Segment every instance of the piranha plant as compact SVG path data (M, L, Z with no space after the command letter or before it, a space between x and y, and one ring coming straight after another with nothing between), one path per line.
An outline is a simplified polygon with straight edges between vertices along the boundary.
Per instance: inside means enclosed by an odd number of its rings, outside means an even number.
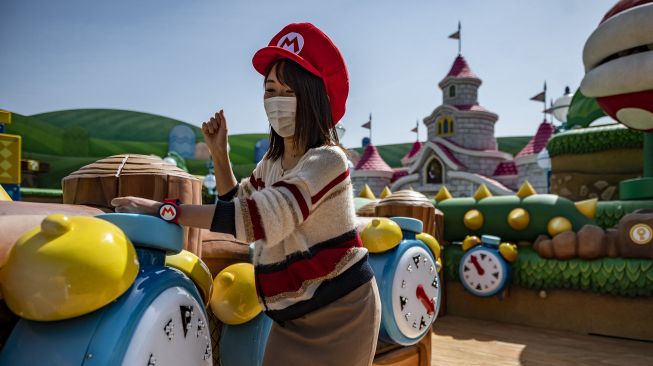
M622 0L609 10L586 42L583 53L583 60L586 73L579 90L586 96L595 98L602 109L614 119L632 129L644 132L644 166L642 178L622 181L619 188L620 198L625 200L644 199L653 199L653 14L653 0Z

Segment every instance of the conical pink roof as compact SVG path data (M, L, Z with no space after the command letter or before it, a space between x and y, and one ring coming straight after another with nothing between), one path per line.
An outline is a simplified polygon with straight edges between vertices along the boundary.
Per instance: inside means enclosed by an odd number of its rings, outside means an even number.
M553 124L546 121L543 121L539 126L537 131L535 135L527 144L516 156L516 158L519 157L537 154L545 148L548 142L554 131L554 128Z
M447 77L462 78L478 78L471 69L465 59L462 55L458 55L454 61L451 68L449 72L445 77L445 80Z
M363 155L357 164L354 169L356 170L371 171L376 171L393 172L393 170L383 159L378 152L375 146L370 143L365 149Z
M411 150L401 159L409 159L416 155L420 151L422 147L422 143L419 141L417 141L412 145Z

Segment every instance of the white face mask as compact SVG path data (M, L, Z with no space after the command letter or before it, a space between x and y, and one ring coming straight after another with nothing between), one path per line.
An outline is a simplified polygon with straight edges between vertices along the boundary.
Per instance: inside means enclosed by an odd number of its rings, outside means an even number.
M294 135L295 129L296 101L296 97L272 97L264 100L264 106L269 122L276 133L280 136L286 138Z

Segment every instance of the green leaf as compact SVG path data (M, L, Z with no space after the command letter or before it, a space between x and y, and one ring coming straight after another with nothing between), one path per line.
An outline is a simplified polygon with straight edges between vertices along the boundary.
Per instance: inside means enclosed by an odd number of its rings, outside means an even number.
M641 275L639 272L632 272L627 270L626 273L627 277L631 282L636 283Z
M579 262L579 267L581 271L581 273L586 273L590 271L590 269L591 265L589 261L583 261Z

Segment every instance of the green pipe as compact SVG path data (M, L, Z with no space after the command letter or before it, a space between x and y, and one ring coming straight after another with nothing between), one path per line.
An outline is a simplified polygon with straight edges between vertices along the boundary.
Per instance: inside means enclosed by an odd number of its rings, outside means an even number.
M643 177L653 177L653 132L645 132L643 138L644 138L643 153Z

